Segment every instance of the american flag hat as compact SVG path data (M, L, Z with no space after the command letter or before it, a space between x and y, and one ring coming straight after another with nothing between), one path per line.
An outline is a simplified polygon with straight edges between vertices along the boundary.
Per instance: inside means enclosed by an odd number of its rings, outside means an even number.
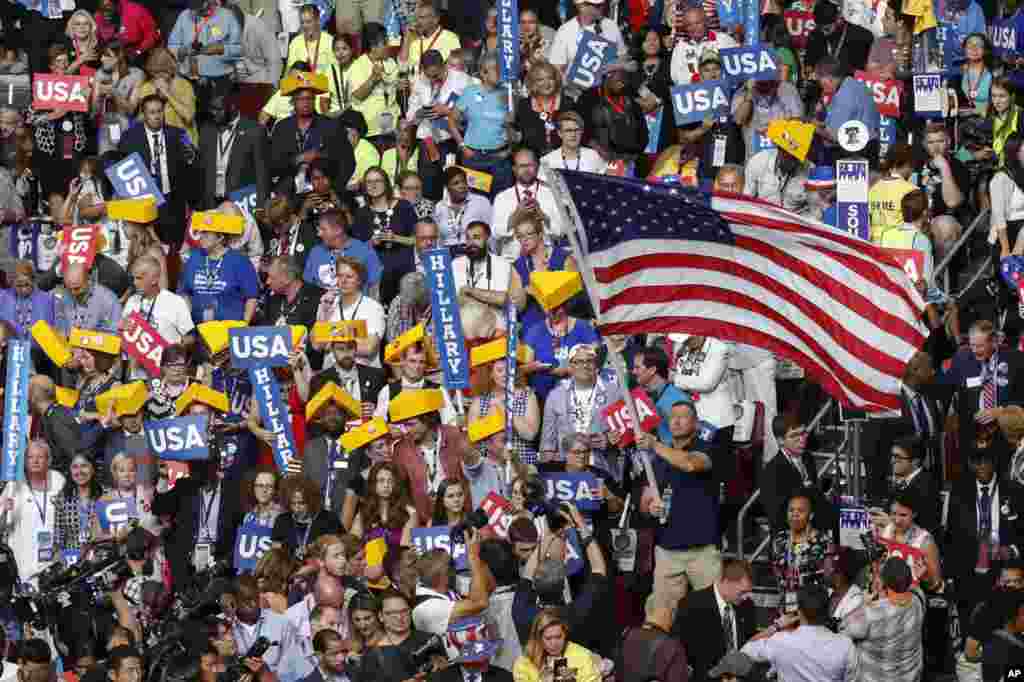
M805 187L809 189L822 189L836 186L836 180L834 168L831 166L823 166L819 165L812 168L805 183Z

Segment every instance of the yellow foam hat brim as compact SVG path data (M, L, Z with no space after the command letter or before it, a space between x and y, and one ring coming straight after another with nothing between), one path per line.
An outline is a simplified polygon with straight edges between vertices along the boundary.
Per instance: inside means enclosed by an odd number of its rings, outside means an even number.
M226 414L229 410L229 402L226 394L222 393L200 383L192 383L189 387L178 399L175 404L176 412L180 416L188 407L194 403L201 403Z
M201 323L197 326L200 336L211 353L215 354L220 352L227 348L229 341L229 330L233 328L239 328L248 326L244 321L230 321L213 321Z
M367 336L367 325L365 320L346 320L335 322L315 322L312 333L312 340L317 343L352 342Z
M340 439L340 444L348 453L365 446L374 441L388 434L388 425L386 419L379 417L375 418L344 434Z
M582 278L578 272L566 271L552 271L538 272L531 273L530 284L535 296L545 310L549 311L560 306L582 290Z
M69 343L72 348L78 348L88 350L92 350L110 355L116 355L120 353L121 345L121 340L119 336L114 335L103 332L76 328L72 328L69 339Z
M440 389L405 389L396 397L389 402L389 413L391 422L399 422L432 412L439 411L444 407L444 398Z
M806 123L794 120L777 119L770 122L767 131L767 137L779 148L784 150L802 162L806 160L813 139L815 128L814 124Z
M117 386L96 397L97 412L102 415L106 415L112 405L117 416L133 415L139 413L148 397L148 393L145 382L140 381Z
M45 320L39 320L31 328L32 337L50 359L59 367L64 367L71 359L71 351L64 337L55 330Z
M469 424L468 431L468 437L471 443L476 443L489 437L505 430L505 419L504 414L501 410L498 410L483 418L476 420Z
M302 325L290 325L292 335L291 339L293 349L300 347L307 332L307 328Z
M311 90L318 94L323 94L328 92L329 88L329 83L326 74L306 72L298 72L289 75L281 81L281 94L285 96L290 96L301 90Z
M206 211L193 213L191 223L192 230L197 232L202 231L215 232L233 235L240 235L244 232L245 220L243 216L230 215L213 211Z
M111 200L106 203L107 216L113 220L123 220L128 222L144 224L156 221L158 216L158 211L155 198L148 197L139 199L133 199Z
M79 395L79 391L69 388L57 386L56 389L56 399L59 405L69 408L73 408L77 403Z
M425 337L425 325L420 323L403 334L387 345L385 349L385 362L392 363L400 361L402 353L408 348L423 341Z

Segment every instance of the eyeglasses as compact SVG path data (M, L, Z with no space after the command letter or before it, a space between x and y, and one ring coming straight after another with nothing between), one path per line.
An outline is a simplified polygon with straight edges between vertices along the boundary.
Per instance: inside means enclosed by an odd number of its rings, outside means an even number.
M276 485L272 483L268 484L264 483L255 483L253 488L260 489L272 489L276 487Z
M539 233L535 231L536 232L522 233L516 233L515 237L517 241L523 241L536 238L539 236Z
M912 461L913 459L912 457L895 453L891 453L891 459L905 461Z
M582 132L582 128L562 128L560 133L564 135L571 134L577 134Z
M382 614L389 617L399 617L408 616L410 612L410 609L406 608L407 609L388 611L383 611Z
M385 183L385 180L379 178L377 179L365 179L364 182L367 185L380 185Z
M576 366L596 366L596 361L592 359L578 359L570 361L570 364Z

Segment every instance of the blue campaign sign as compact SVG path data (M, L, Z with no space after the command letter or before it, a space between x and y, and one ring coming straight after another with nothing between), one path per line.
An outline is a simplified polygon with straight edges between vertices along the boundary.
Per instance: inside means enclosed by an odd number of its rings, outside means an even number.
M497 7L498 11L497 26L497 44L500 68L500 81L504 83L510 83L518 80L521 72L520 59L519 13L517 0L500 0Z
M449 389L461 389L469 387L469 360L464 339L460 313L451 266L451 257L447 248L441 248L424 251L422 257L431 298L434 337L444 375L444 386Z
M150 173L140 154L136 152L119 162L109 167L105 171L113 186L117 196L123 198L138 198L152 196L156 198L158 208L167 202Z
M237 369L249 369L257 367L286 367L289 363L289 358L292 348L292 334L289 326L261 326L258 327L233 328L229 330L231 365Z
M259 559L271 548L272 542L271 537L272 527L254 521L241 526L238 531L234 559L234 567L240 573L249 573L253 572Z
M506 324L507 336L506 359L506 382L505 389L506 401L511 401L511 397L515 395L515 387L517 370L518 333L518 308L510 298L506 308ZM506 441L510 447L513 439L513 419L506 419L505 430ZM510 415L510 411L506 405L505 413Z
M228 199L236 204L245 214L248 219L253 219L254 213L257 207L257 189L256 185L250 185L228 193Z
M468 568L467 552L465 543L452 543L450 536L450 526L433 526L414 528L411 532L411 538L417 554L422 556L423 553L434 549L442 549L452 555L457 570L464 570ZM454 544L454 552L452 546Z
M1018 40L1017 22L1018 12L1009 17L1002 19L995 19L988 25L988 31L992 46L993 55L999 57L1005 57L1019 51Z
M600 71L604 66L613 62L616 58L617 48L615 44L600 37L593 31L582 31L578 45L577 52L566 73L566 81L584 89L588 89L599 83Z
M879 139L881 145L891 145L896 142L897 130L897 124L896 119L885 116L880 116L880 135Z
M207 425L209 418L205 415L192 416L145 422L144 426L147 441L152 452L157 458L178 461L206 460L209 458Z
M119 499L97 502L96 509L97 518L101 529L110 532L115 532L133 519L137 519L138 515L135 500L131 498Z
M565 531L566 553L565 561L566 563L566 574L570 576L577 574L584 568L585 564L578 534L575 529L570 528Z
M836 162L837 193L837 228L850 234L866 240L870 238L870 228L868 210L868 161L861 159L845 159Z
M564 502L575 504L580 511L594 511L599 509L602 501L594 499L594 495L600 490L600 483L593 473L567 473L561 472L544 474L543 478L545 482L546 499L557 503Z
M927 118L942 118L942 75L937 73L914 75L913 79L915 112L917 116Z
M716 6L719 23L723 30L731 30L736 26L742 24L744 19L744 11L745 0L716 0Z
M26 339L9 339L7 350L7 367L4 397L3 449L2 474L0 480L7 481L21 481L25 479L24 460L29 433L28 402L30 352L30 342Z
M252 387L252 397L257 401L263 428L273 433L272 449L275 463L282 475L287 471L288 465L297 455L290 415L282 398L279 384L270 368L266 367L252 367L249 371Z
M672 87L671 96L676 124L680 126L703 121L706 118L717 114L723 107L728 108L729 104L729 99L726 93L727 82L719 80Z
M725 78L739 81L754 80L778 80L779 76L778 64L772 50L768 48L757 46L749 47L727 48L720 51Z

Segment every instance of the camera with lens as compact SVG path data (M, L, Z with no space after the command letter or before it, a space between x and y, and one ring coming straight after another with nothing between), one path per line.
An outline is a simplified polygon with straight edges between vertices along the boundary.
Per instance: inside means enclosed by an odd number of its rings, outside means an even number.
M489 520L485 512L479 508L467 514L463 521L462 521L450 529L449 535L453 543L465 544L465 532L469 527L479 531L488 525Z
M432 657L436 656L447 657L447 653L445 647L444 642L440 636L435 634L418 647L410 652L410 659L417 673L429 673L433 671Z
M860 534L861 539L869 562L874 562L883 560L888 553L886 547L877 540L873 531L865 531Z
M546 499L544 484L541 480L532 478L526 480L524 487L525 508L535 516L543 515L550 531L556 533L564 529L568 522L560 512L570 513L570 505L566 503L555 503Z
M270 647L276 644L264 636L260 636L256 640L245 654L240 658L240 662L234 664L230 666L222 673L217 677L217 682L238 682L247 675L251 676L251 671L246 667L242 661L249 658L260 658L268 651Z

